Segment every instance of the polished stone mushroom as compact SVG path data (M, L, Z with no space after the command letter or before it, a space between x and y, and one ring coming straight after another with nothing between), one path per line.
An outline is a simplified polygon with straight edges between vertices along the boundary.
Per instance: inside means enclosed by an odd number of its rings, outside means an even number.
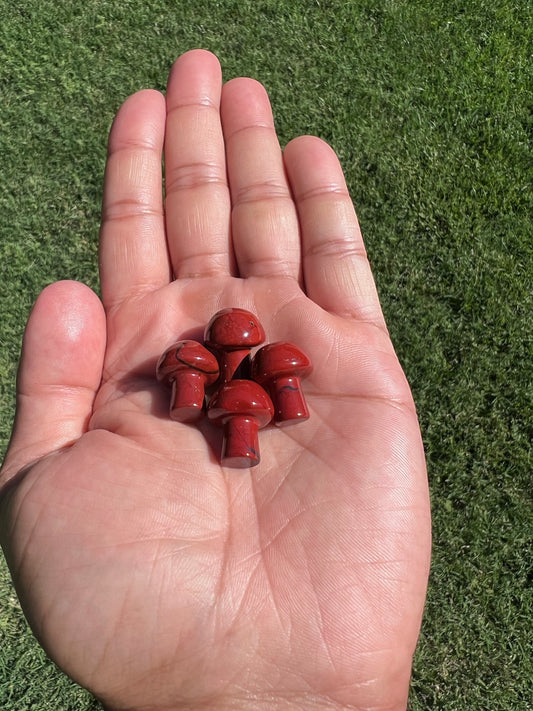
M199 419L203 413L205 394L205 388L215 382L219 376L219 368L217 359L210 351L201 344L193 340L183 340L175 343L171 346L161 355L156 368L156 376L159 381L168 383L172 388L170 407L170 419L181 422L193 422Z
M256 316L250 312L239 308L225 308L216 313L209 322L205 330L204 339L205 345L216 353L219 361L221 382L229 382L233 377L248 376L251 349L265 341L265 333Z
M221 465L236 468L247 468L257 465L260 460L258 430L266 426L272 419L274 412L273 404L267 392L257 383L251 380L235 379L222 385L212 398L208 406L207 417L214 423L223 427L223 443L221 457Z
M300 379L307 376L313 369L309 358L304 352L292 343L284 342L274 342L264 346L257 351L252 361L251 374L253 379L267 389L273 402L275 410L275 425L283 426L307 420L310 416L302 390Z

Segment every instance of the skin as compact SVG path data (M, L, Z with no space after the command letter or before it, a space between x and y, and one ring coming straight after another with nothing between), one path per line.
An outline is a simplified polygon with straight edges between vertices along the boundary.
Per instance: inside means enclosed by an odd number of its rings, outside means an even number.
M41 292L26 327L18 380L18 404L12 439L0 475L1 540L22 605L37 638L58 665L111 709L153 711L183 709L356 709L397 711L406 707L411 666L424 604L430 556L430 515L424 453L411 393L389 338L355 214L337 157L328 145L313 136L298 137L280 151L266 91L256 80L241 78L223 84L217 58L197 49L178 58L170 73L166 97L151 89L134 94L121 106L110 134L100 246L102 300L78 282L57 282ZM226 470L218 464L220 431L204 419L199 427L173 422L168 419L168 389L155 380L155 366L161 353L175 340L199 335L214 312L229 305L256 313L270 341L291 340L309 354L315 368L304 384L311 419L290 429L268 428L260 433L262 462L252 470ZM165 210L162 195L161 155L165 148Z

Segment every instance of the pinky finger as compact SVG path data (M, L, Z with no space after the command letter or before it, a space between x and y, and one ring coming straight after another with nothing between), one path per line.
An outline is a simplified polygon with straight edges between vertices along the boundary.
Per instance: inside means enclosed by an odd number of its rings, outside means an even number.
M341 165L336 155L329 145L320 139L310 136L303 136L290 142L285 148L284 159L300 221L305 289L309 297L327 311L346 317L371 322L382 329L386 329L377 292L354 208L347 189Z

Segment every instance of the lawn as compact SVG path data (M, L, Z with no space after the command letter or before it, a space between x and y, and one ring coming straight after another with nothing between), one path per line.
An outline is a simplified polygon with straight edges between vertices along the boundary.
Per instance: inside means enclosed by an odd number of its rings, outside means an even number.
M434 520L434 552L426 614L415 660L409 710L520 711L533 708L533 650L531 630L533 607L533 515L531 478L533 419L533 267L531 118L533 106L533 5L526 0L291 0L206 0L184 3L161 0L89 0L60 3L55 0L0 0L0 180L0 457L7 446L14 410L15 373L24 323L33 300L45 285L60 278L80 279L97 290L97 236L107 133L117 107L131 92L144 87L163 89L172 60L185 50L200 46L218 53L226 78L247 74L263 81L270 94L282 145L299 133L315 133L330 142L339 154L360 219L391 334L416 398L427 455ZM83 711L100 706L54 667L28 632L2 558L0 565L0 707L6 711Z

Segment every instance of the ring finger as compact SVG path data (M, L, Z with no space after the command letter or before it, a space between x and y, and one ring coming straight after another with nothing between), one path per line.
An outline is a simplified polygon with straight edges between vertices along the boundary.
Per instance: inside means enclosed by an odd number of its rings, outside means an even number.
M233 247L241 277L258 276L287 276L300 279L300 244L297 213L285 175L282 156L274 125L269 99L263 86L252 79L240 78L231 81L224 85L222 93L221 115L226 145L226 157L232 204L232 221Z

